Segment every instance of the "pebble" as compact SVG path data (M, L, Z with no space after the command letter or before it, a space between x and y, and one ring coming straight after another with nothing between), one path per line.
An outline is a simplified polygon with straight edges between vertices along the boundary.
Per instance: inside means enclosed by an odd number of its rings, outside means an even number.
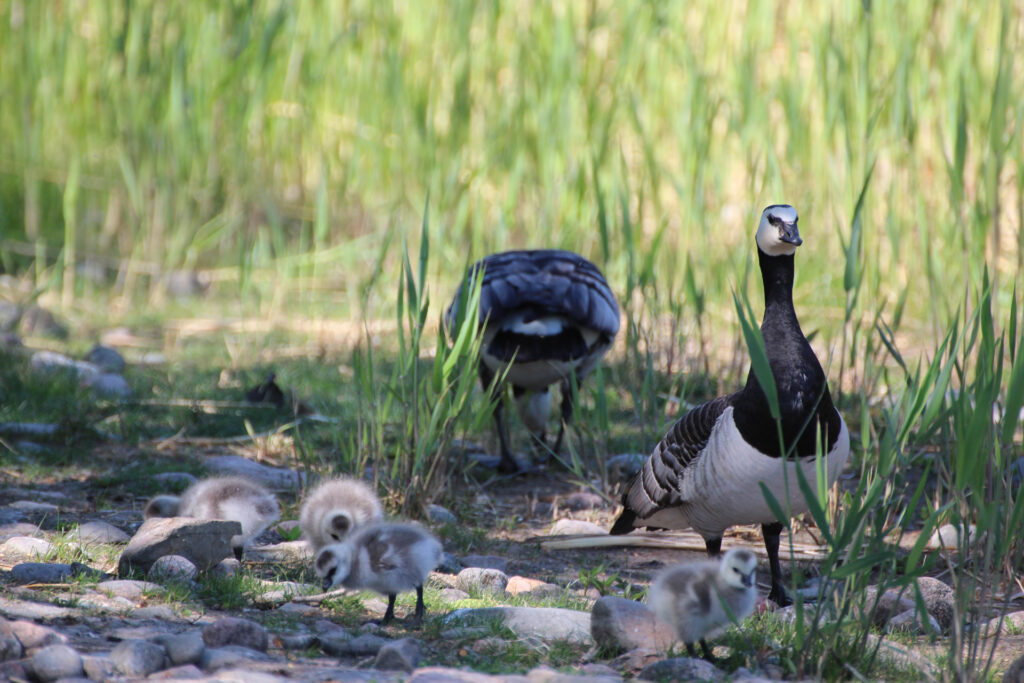
M962 544L962 529L956 525L950 524L946 524L936 530L929 539L925 548L932 550L944 549L953 550L959 550ZM971 544L975 540L976 534L976 527L973 525L968 525L966 532L966 544Z
M663 653L657 651L648 647L641 647L629 651L618 656L611 662L613 667L617 670L622 671L630 675L636 676L642 670L663 658Z
M456 610L445 617L445 624L451 626L472 626L485 625L500 621L504 626L523 638L534 638L545 641L562 640L583 644L594 644L591 635L591 615L587 612L551 607L488 607L484 608L464 608Z
M153 619L168 622L178 622L183 621L182 617L177 613L169 605L153 605L134 608L130 613L133 618L142 619Z
M248 619L233 617L222 617L204 628L202 634L203 641L207 647L216 648L231 645L241 646L246 648L263 652L267 650L269 640L267 630L261 625Z
M18 500L9 504L8 507L25 512L48 515L49 514L57 514L60 510L59 506L55 504L30 500Z
M6 540L11 537L22 536L33 537L42 535L42 532L37 525L25 522L11 522L13 523L0 524L0 536L2 540Z
M49 627L26 620L21 619L7 623L10 631L19 641L25 650L32 650L57 644L63 644L67 642L67 637L61 633Z
M711 663L702 659L685 657L661 660L645 667L640 673L639 678L655 681L663 680L682 681L694 680L705 681L719 681L725 678L724 674Z
M195 578L198 573L197 567L188 559L179 555L166 555L157 559L151 566L147 574L149 578L157 581L171 579L183 580L187 581Z
M911 632L917 634L924 634L939 633L940 629L939 625L935 618L927 614L927 626L920 620L917 608L913 608L893 616L888 622L886 628L887 632Z
M930 615L935 618L944 633L952 626L954 618L954 608L955 596L952 588L938 579L930 577L921 577L917 581L925 605Z
M607 535L608 531L604 528L592 522L582 520L566 519L557 520L550 531L550 535Z
M430 522L438 524L457 524L457 517L449 510L441 505L431 504L427 508L427 517Z
M182 680L197 680L206 678L202 670L192 664L174 667L150 675L147 680L171 680L175 681Z
M206 646L200 631L196 630L184 633L160 636L155 641L163 646L171 665L198 664L201 660L202 654Z
M114 543L126 543L130 540L130 536L122 530L112 525L102 521L90 521L78 526L77 533L79 540L83 543L109 544Z
M31 667L37 678L42 681L53 681L64 678L79 677L84 673L81 655L74 649L66 645L60 644L45 647L35 653L31 660Z
M213 648L209 647L205 648L202 654L199 667L207 671L213 671L230 666L240 665L245 666L253 662L270 661L269 657L263 652L236 645L229 645L221 647Z
M98 344L89 351L85 358L86 361L96 366L101 370L105 372L118 374L123 372L126 364L124 358L119 352L112 348Z
M502 594L505 590L509 580L507 575L498 569L488 568L469 567L459 572L456 578L456 587L468 593L480 592L496 594Z
M11 564L16 564L18 559L35 560L46 555L54 550L54 546L44 539L24 536L14 536L0 544L0 557Z
M306 616L318 613L319 612L318 608L307 604L292 602L288 602L277 608L278 612L283 614L299 616Z
M15 565L11 570L11 576L16 582L24 584L37 583L61 583L67 581L72 575L71 565L58 563L27 562Z
M345 640L321 637L321 645L325 652L334 656L352 656L359 657L363 656L376 655L382 647L392 641L377 635L366 633L350 639ZM330 641L330 650L327 646Z
M152 582L137 580L115 579L116 580L104 581L96 585L97 590L113 596L123 598L134 601L138 601L142 599L146 593L154 593L161 594L166 591L161 585Z
M256 561L275 562L308 562L312 560L313 554L310 545L303 540L287 541L275 544L251 547L246 550L245 559Z
M446 604L450 604L465 600L470 599L470 594L461 590L453 588L445 588L440 591L438 598L440 601Z
M118 673L113 662L108 654L94 655L96 654L87 654L82 656L83 669L86 676L93 681L106 681L117 677Z
M114 647L109 656L116 670L125 676L136 677L145 677L165 667L166 653L161 645L143 640L124 640Z
M873 625L878 628L883 628L893 616L914 608L914 602L906 589L901 593L896 589L888 589L878 598L878 586L869 586L864 591L864 597L863 608L867 614L871 614Z
M635 601L613 596L606 596L597 600L592 608L591 619L591 634L597 646L612 652L628 651L643 647L650 647L664 652L669 650L676 640L676 636L671 626L660 619L645 605Z
M213 576L230 577L235 575L241 570L241 564L236 558L232 557L223 560L212 567L209 571Z
M7 620L0 617L0 662L20 659L24 651L22 644L15 634Z
M541 598L558 596L563 592L562 588L556 585L535 579L528 578L520 576L512 576L509 579L505 589L508 594L513 595L523 595Z
M418 640L411 638L402 638L402 639L386 643L378 651L374 664L374 668L386 671L401 671L412 672L422 659L422 649Z
M1006 635L1011 631L1019 632L1024 631L1024 611L1016 611L1004 615L1003 617L996 617L989 620L981 626L983 637L989 637L999 633Z
M305 633L298 633L294 634L279 634L275 637L275 641L281 649L290 650L305 650L314 646L318 643L318 639L311 634Z

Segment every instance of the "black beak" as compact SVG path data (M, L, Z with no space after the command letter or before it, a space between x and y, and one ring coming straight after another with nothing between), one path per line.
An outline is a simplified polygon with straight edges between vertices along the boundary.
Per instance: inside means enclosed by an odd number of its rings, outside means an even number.
M742 575L742 582L745 586L749 587L753 587L754 577L754 571L748 574Z
M799 234L796 222L790 223L780 223L780 237L781 241L797 246L802 245L802 240Z
M323 591L326 592L330 590L332 586L332 581L330 576L323 578L322 587Z

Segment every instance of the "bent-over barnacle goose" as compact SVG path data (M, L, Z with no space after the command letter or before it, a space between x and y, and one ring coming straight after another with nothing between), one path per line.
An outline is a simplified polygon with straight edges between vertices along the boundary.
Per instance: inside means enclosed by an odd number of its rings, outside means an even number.
M617 302L603 275L593 263L570 251L548 249L495 253L473 264L446 314L448 330L453 329L465 282L483 269L478 320L484 327L479 376L485 389L508 366L505 382L511 385L523 422L542 443L550 410L550 385L560 382L562 398L560 427L552 451L557 453L560 448L566 424L573 412L571 384L573 376L578 384L589 374L611 346L620 324ZM501 451L500 471L517 471L518 466L511 454L502 416L502 405L499 399L494 412Z
M356 527L383 519L383 507L373 488L364 481L347 477L337 477L323 482L305 496L300 508L299 525L305 538L315 552L326 545L340 541Z
M816 436L820 434L829 484L835 481L849 454L850 442L846 425L833 404L822 367L801 330L793 305L794 253L802 242L797 227L797 211L789 205L770 205L764 210L755 236L765 293L765 313L761 328L769 364L776 383L785 451L780 449L778 426L771 416L767 399L751 367L744 389L697 406L677 421L654 449L623 495L624 509L610 532L623 535L635 528L692 528L703 536L709 554L718 555L724 530L736 524L761 523L770 564L772 589L768 597L782 604L787 601L781 579L779 547L783 524L775 518L759 487L762 481L779 501L785 501L788 483L790 511L796 515L808 509L797 482L794 466L798 461L809 481L814 481Z
M753 612L758 594L754 582L757 560L753 552L745 548L731 548L720 561L697 562L670 567L657 576L648 592L647 603L658 616L672 627L680 641L684 643L691 657L696 657L694 643L699 641L706 659L714 659L705 638L714 638L732 623L741 621Z

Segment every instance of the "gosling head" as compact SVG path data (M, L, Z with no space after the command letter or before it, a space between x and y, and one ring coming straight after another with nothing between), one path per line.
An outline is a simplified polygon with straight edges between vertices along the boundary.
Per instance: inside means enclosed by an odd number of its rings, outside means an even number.
M792 206L784 204L774 204L764 209L756 234L756 241L759 249L767 255L772 256L792 255L802 243L797 227L798 219L797 211Z
M745 590L753 588L757 564L756 556L750 550L743 548L735 548L728 551L724 556L720 565L719 574L724 583L730 587Z
M354 521L351 515L344 511L336 511L329 514L323 521L323 527L324 536L331 539L335 542L339 542L345 538L352 529L354 525Z
M144 510L144 519L149 519L153 517L165 518L177 516L179 511L181 499L179 497L170 495L161 495L155 497L148 502Z
M351 558L346 548L340 544L334 544L323 547L317 554L314 560L314 569L316 573L322 580L322 589L326 591L343 582L349 575L351 568Z

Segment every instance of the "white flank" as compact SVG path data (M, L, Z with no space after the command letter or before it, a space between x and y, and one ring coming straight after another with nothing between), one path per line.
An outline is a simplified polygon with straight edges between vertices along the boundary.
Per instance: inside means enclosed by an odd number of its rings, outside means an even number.
M806 478L813 486L815 481L815 457L804 458L797 462L766 456L743 440L736 426L731 406L725 410L717 421L705 448L683 473L680 498L684 502L675 510L674 525L655 523L662 516L672 513L667 510L643 521L656 525L682 528L681 519L706 538L720 537L727 527L739 524L771 523L776 520L759 488L762 481L784 507L788 498L790 515L799 514L809 509L797 481L796 466L801 467ZM835 481L849 454L849 435L845 422L841 420L841 432L833 448L826 456L827 479L830 484Z

